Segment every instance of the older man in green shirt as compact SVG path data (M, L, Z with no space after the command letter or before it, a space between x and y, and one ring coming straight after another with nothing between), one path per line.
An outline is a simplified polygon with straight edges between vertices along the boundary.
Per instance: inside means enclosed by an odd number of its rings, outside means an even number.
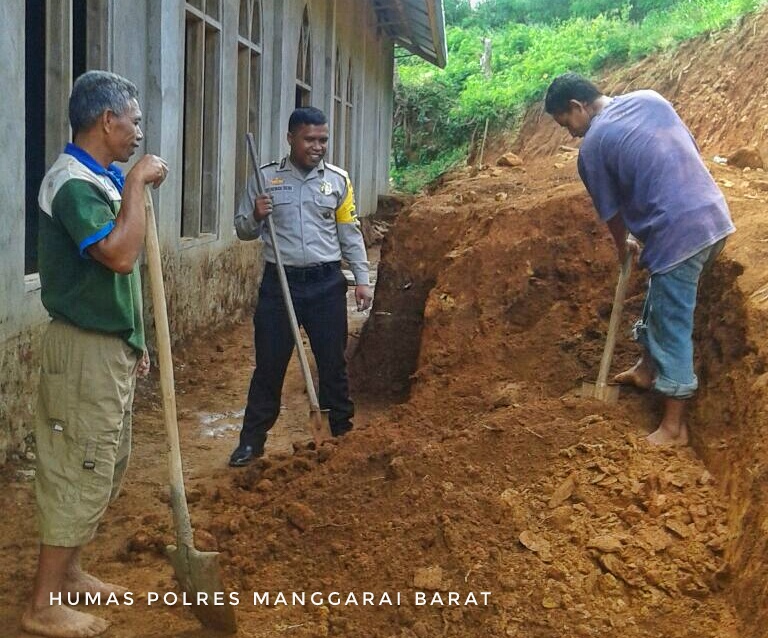
M36 426L38 457L36 493L41 542L38 567L32 596L21 625L29 633L67 638L100 635L109 626L106 621L67 606L70 595L90 593L106 597L125 593L124 588L103 582L80 568L81 548L92 539L109 502L116 497L129 460L131 432L131 408L136 375L149 371L142 319L141 286L137 260L143 245L145 232L144 189L148 183L157 187L167 177L167 164L159 157L145 154L125 176L112 162L129 160L143 138L136 86L116 74L93 70L81 76L74 84L68 108L75 142L68 145L45 176L39 194L40 215L39 252L41 298L52 319L42 342L41 375Z

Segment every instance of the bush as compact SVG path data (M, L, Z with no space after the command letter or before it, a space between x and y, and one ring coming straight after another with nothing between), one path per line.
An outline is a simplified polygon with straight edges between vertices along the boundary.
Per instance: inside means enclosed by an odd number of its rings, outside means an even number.
M422 164L401 169L393 168L391 172L391 180L395 188L399 191L412 194L418 193L424 186L432 182L446 172L462 164L466 161L468 147L464 145L446 151L433 159Z

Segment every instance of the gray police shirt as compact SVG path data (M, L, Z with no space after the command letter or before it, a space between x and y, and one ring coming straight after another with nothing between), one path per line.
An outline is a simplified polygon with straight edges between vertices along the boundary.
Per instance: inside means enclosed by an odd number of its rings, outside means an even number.
M355 212L354 194L349 176L344 170L323 161L305 176L293 165L287 156L280 161L267 164L262 167L266 193L271 195L273 203L272 217L283 264L287 266L306 267L345 259L349 264L358 285L369 285L369 265L360 225ZM254 218L253 213L258 192L255 175L251 175L235 215L235 226L238 237L243 240L261 239L265 245L265 260L276 263L274 249L265 223Z

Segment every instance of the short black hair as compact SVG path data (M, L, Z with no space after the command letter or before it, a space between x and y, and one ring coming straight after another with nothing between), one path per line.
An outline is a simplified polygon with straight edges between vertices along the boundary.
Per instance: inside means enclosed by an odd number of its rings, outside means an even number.
M556 77L548 88L545 99L545 111L551 115L557 115L567 112L570 108L569 101L575 100L589 105L604 94L590 81L577 73L569 72Z
M293 133L300 125L323 125L328 123L328 119L323 111L315 107L301 107L294 110L289 118L288 131Z
M127 111L130 101L138 99L138 92L136 86L130 81L125 78L111 72L99 70L91 70L78 77L73 86L69 102L69 117L72 130L74 135L91 127L107 109L119 116Z

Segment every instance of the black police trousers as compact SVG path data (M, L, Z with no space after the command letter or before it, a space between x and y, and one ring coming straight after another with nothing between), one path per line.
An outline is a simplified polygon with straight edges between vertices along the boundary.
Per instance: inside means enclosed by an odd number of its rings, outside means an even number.
M338 262L331 262L305 268L285 268L298 323L306 330L317 366L319 377L319 401L321 409L328 409L331 432L338 437L353 427L350 420L354 413L354 406L350 398L345 353L348 329L346 299L347 283ZM275 266L267 261L254 317L254 334L256 367L252 376L240 439L240 445L251 445L257 450L262 450L268 432L279 416L283 382L294 347L294 342Z

